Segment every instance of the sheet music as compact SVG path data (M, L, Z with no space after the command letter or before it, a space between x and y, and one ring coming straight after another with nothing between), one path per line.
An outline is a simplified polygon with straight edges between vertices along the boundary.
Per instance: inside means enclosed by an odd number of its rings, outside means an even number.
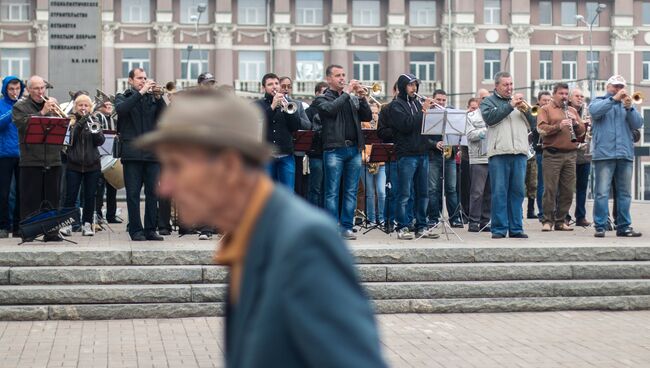
M458 109L448 109L444 110L438 109L430 109L425 112L424 121L422 125L422 135L443 135L443 129L446 136L464 137L466 134L466 111ZM467 139L455 139L449 138L450 140L456 142L456 144L467 145ZM446 113L447 121L443 121Z

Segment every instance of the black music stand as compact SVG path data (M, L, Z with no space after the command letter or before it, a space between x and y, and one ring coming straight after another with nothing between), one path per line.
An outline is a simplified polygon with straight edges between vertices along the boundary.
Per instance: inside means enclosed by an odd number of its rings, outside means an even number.
M387 167L386 170L386 198L389 198L390 193L392 186L390 179L390 162L395 161L394 154L394 144L390 143L376 143L371 145L371 150L368 162L373 163L385 163ZM374 229L378 229L387 234L391 235L390 222L389 224L390 216L390 206L388 203L384 224L384 228L383 230L379 222L368 229L363 233L366 234Z
M307 152L311 150L314 134L315 132L311 130L299 130L293 133L294 139L294 151L301 152Z
M27 145L51 145L62 146L67 135L70 119L58 117L40 116L33 116L29 118L23 143ZM53 206L47 201L45 187L45 175L51 168L48 166L43 166L42 174L41 197L42 199L41 208L45 208L48 203L50 208ZM47 150L43 148L43 164L47 163ZM64 240L74 243L65 238Z

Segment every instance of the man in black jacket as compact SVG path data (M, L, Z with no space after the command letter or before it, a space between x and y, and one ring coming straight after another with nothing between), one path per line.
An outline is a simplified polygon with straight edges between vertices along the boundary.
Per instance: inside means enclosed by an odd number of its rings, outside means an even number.
M118 117L118 132L120 137L121 153L121 159L123 166L127 198L128 216L128 229L131 239L135 241L156 240L164 240L156 232L158 199L156 193L159 171L159 165L154 154L147 151L139 150L133 146L133 141L142 135L155 129L157 120L165 105L164 99L150 92L156 83L152 80L148 80L143 68L135 68L129 72L128 82L130 86L128 90L116 96L116 110ZM144 183L145 205L144 229L140 217L140 193Z
M312 125L313 136L311 150L307 153L309 158L309 170L308 201L317 207L324 208L323 180L324 176L323 165L323 152L321 135L322 125L321 121L315 106L311 105L305 111ZM316 97L324 93L328 87L327 82L318 82L315 88L315 95Z
M264 91L264 97L255 103L261 108L265 120L266 136L266 141L274 146L274 154L272 159L267 168L269 175L274 181L285 185L293 191L295 184L295 161L293 155L294 150L292 133L296 131L300 128L300 115L298 110L291 114L284 109L288 102L280 91L279 77L272 73L266 73L262 79L262 84Z
M398 186L399 190L397 215L398 229L398 238L408 240L413 239L413 234L409 231L408 224L407 207L411 192L411 187L415 186L415 200L416 236L423 237L438 238L437 234L430 233L427 229L427 216L428 195L427 191L429 163L427 154L429 146L427 137L422 135L423 110L428 110L433 104L432 99L426 99L422 105L415 95L418 90L419 82L413 74L403 74L398 78L397 85L399 93L396 99L390 104L389 111L392 121L391 125L394 131L395 149L398 160L399 182Z
M319 114L322 124L323 153L325 180L325 208L339 221L342 228L342 236L349 240L357 239L352 230L354 213L361 169L361 151L364 146L364 139L361 129L361 121L369 121L373 118L366 96L366 90L354 79L347 84L345 70L339 65L329 65L326 70L326 77L329 87L324 94L317 97L313 103ZM339 215L339 191L343 179L343 195L342 208ZM352 96L351 92L360 97Z

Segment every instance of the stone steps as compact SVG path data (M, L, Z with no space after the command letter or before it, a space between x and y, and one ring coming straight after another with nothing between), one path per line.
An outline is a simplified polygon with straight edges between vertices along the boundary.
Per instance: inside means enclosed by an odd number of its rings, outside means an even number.
M429 281L487 281L510 280L560 280L583 279L650 279L650 261L609 261L605 262L486 263L448 264L363 264L357 266L360 280L364 282L406 282ZM210 284L227 282L228 274L226 267L213 265L171 265L157 266L121 265L119 266L53 266L31 267L0 267L0 285L92 284Z

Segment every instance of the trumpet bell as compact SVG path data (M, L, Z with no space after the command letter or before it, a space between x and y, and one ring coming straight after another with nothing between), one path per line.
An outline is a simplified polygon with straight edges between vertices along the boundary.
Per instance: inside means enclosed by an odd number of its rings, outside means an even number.
M298 109L298 107L296 103L294 102L289 102L288 104L287 102L285 109L284 107L284 112L286 112L288 114L294 114Z
M644 96L642 92L635 92L631 97L633 103L636 104L642 104L644 99Z
M537 116L539 112L539 106L535 106L537 105L531 107L530 112L532 116Z

